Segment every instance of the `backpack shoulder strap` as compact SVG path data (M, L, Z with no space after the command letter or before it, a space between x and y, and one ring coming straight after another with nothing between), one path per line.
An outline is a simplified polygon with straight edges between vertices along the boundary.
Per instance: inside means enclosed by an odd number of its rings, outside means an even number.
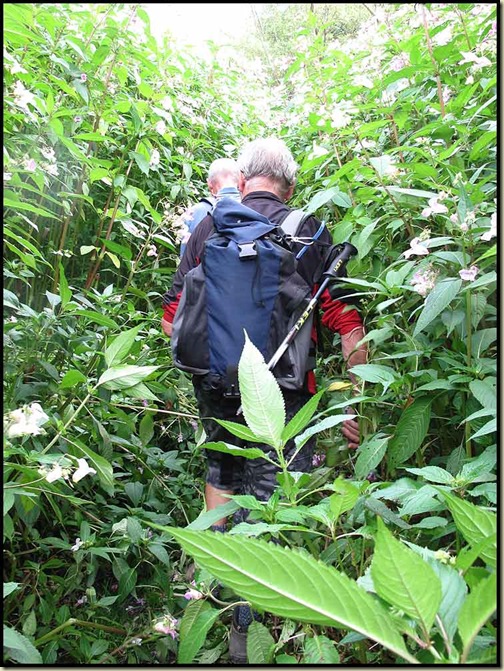
M212 213L211 212L216 203L216 199L212 196L208 195L210 196L205 196L201 198L199 202L203 204L207 204L209 206L208 209L208 213Z
M295 236L301 225L304 220L309 216L303 210L299 209L294 209L289 212L283 221L280 226L285 234L291 236Z

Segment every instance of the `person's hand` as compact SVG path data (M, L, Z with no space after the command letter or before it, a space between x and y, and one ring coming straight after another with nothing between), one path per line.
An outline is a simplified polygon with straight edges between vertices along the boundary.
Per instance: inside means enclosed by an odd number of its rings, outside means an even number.
M169 322L163 317L161 320L161 324L163 332L169 337L171 337L173 328L171 323Z
M345 421L342 425L342 432L344 436L348 442L349 449L358 449L360 442L360 434L358 421L355 419L350 419Z

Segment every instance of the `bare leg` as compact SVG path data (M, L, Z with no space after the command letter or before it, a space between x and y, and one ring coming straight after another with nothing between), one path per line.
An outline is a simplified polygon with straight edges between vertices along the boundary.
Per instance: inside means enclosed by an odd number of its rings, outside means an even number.
M223 490L215 488L212 484L206 483L205 488L205 501L207 510L212 510L220 505L228 502L230 500L224 495L235 493L231 490ZM222 518L222 519L214 523L214 525L225 525L228 518Z

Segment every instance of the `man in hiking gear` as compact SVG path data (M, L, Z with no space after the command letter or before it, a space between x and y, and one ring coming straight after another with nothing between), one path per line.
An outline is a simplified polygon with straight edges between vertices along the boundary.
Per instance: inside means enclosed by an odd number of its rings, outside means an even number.
M210 192L209 196L204 197L197 203L186 210L182 216L182 218L187 228L187 231L182 240L180 250L180 258L184 254L187 243L191 235L199 223L210 213L212 208L218 200L224 197L230 197L238 201L242 198L238 188L239 170L235 160L228 158L220 158L212 162L209 169L207 180L207 184Z
M272 224L281 225L289 214L290 208L285 204L293 194L298 167L284 142L273 137L248 143L238 158L240 172L239 187L242 194L242 204L267 218ZM277 468L263 459L247 459L209 450L206 455L207 467L205 498L207 511L227 502L226 494L251 494L261 500L268 500L276 487ZM230 434L220 425L208 418L214 417L234 421L244 420L236 415L241 403L239 398L225 395L224 390L207 375L193 375L193 384L200 414L209 442L223 441L241 447L246 446L245 442ZM362 320L356 309L348 306L348 301L335 299L327 288L320 297L318 306L322 312L321 323L341 336L342 353L348 368L366 361L366 346L356 347L364 335ZM214 232L214 221L210 215L203 219L189 240L184 256L174 277L172 286L163 299L164 314L161 323L165 334L171 335L174 318L182 293L186 274L198 266L205 253L205 242ZM311 288L313 295L321 279L325 253L332 244L331 235L314 216L308 216L302 220L295 237L310 240L318 235L319 244L306 246L297 264L297 271ZM314 372L316 329L312 328L313 352L306 376L298 389L282 389L285 402L287 423L316 391ZM248 606L240 606L235 609L231 631L230 652L231 662L246 663L246 633L249 625L255 615ZM311 437L305 444L290 464L290 470L306 472L311 470L315 438ZM349 420L343 424L342 430L350 448L356 448L360 441L357 421ZM286 444L284 452L287 461L295 450L294 440ZM234 521L242 521L249 512L242 509L235 514ZM225 530L226 519L222 518L215 526L221 530ZM268 446L263 446L270 456L275 456Z

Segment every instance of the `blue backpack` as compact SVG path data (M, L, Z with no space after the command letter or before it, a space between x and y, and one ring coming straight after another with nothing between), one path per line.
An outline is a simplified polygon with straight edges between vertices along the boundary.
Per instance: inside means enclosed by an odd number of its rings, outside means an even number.
M245 341L244 330L268 362L309 303L312 289L297 271L297 260L289 242L306 216L299 210L292 210L281 227L270 222L268 218L230 198L223 198L217 202L212 212L215 231L206 241L200 264L185 275L182 294L174 319L171 340L174 366L194 375L209 376L212 387L229 396L238 396L237 369ZM312 319L308 319L303 325L292 344L272 371L280 385L287 389L302 389L306 372L315 364L310 356Z

